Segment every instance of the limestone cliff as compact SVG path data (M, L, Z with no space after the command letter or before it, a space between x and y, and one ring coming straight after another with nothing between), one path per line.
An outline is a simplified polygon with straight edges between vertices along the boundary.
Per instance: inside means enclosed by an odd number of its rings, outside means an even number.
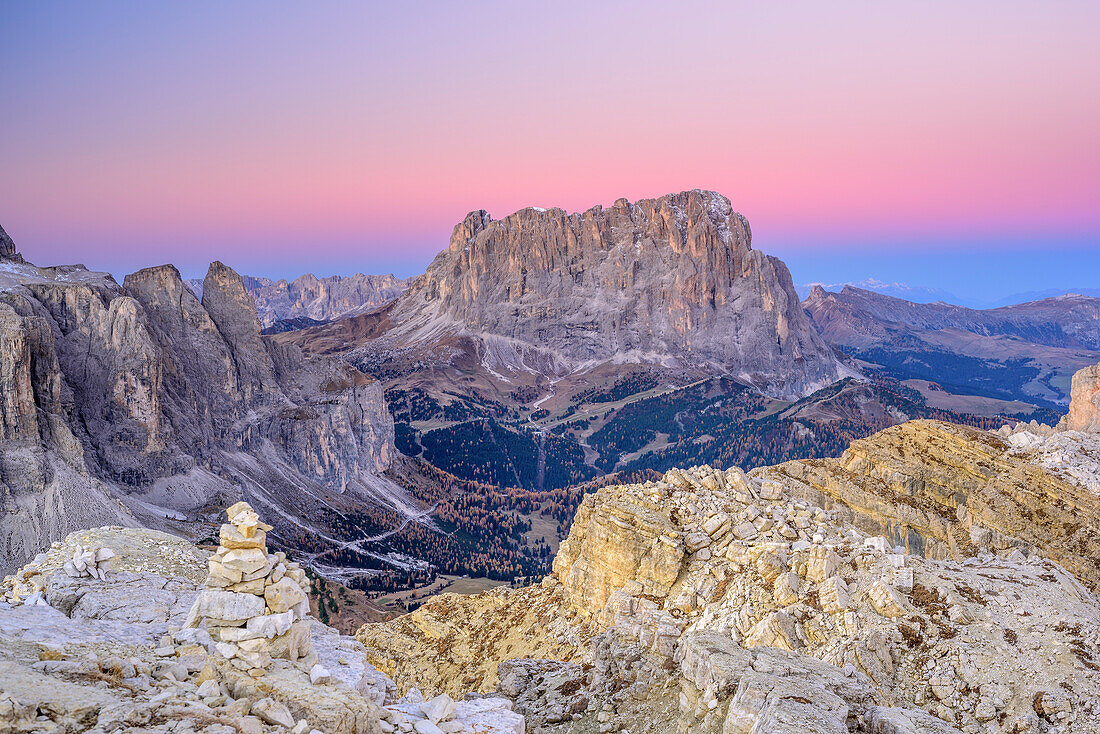
M1071 400L1068 413L1060 422L1059 427L1068 430L1088 432L1100 432L1100 363L1083 369L1074 374L1071 385Z
M128 510L112 496L108 487L87 470L83 447L70 428L72 393L61 373L49 321L45 317L20 314L8 303L0 303L0 568L12 568L35 553L45 539L58 537L80 528L107 523L122 525L136 525Z
M445 595L394 621L364 625L357 635L373 664L389 672L401 689L456 690L462 684L512 696L534 732L613 730L690 733L897 732L931 734L1091 731L1100 714L1100 602L1088 587L1098 580L1095 542L1100 526L1090 475L1100 474L1100 452L1078 441L1058 444L1062 464L1082 471L1063 473L1022 441L922 420L893 428L854 445L840 460L793 462L752 472L697 467L667 472L659 481L604 487L585 498L554 564L554 573L537 586L464 597Z
M478 341L478 358L489 370L534 372L552 376L603 363L649 363L695 367L731 374L777 396L801 396L838 379L843 371L833 354L809 325L783 262L751 248L749 223L719 193L690 191L632 203L622 199L609 208L598 206L581 213L527 208L496 221L483 211L472 212L454 228L449 245L384 313L387 330L372 348L382 349L439 343L465 335Z
M212 263L201 303L170 265L144 269L127 277L121 287L108 275L79 268L39 268L21 262L4 271L0 280L0 467L6 513L0 521L0 566L7 568L24 559L34 546L90 524L143 522L187 532L208 504L249 497L284 512L284 529L318 528L325 507L368 502L385 504L398 489L379 476L393 459L393 425L378 383L340 360L306 358L293 346L277 345L262 336L255 309L239 275L220 263Z

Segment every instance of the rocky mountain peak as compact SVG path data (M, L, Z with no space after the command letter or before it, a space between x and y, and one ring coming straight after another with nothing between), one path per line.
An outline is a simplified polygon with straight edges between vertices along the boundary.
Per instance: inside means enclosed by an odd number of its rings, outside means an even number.
M496 221L483 210L471 212L455 228L449 245L396 303L390 315L398 336L417 338L446 331L477 335L481 340L503 338L508 346L487 347L488 359L504 369L567 372L604 361L702 366L730 372L775 395L798 396L836 380L841 371L833 354L809 326L784 264L751 248L750 224L725 197L715 192L695 190L632 202L620 198L612 207L597 206L578 213L528 207Z
M256 393L270 391L276 384L274 367L261 338L261 328L255 304L240 275L220 261L213 261L209 267L203 286L202 305L218 328L232 351L241 386L249 398Z
M1086 432L1100 432L1100 363L1082 369L1074 374L1071 384L1071 399L1068 413L1063 419L1060 427L1065 429Z
M11 261L19 263L24 262L20 254L16 249L14 242L1 226L0 229L0 261Z
M463 221L456 225L453 230L448 249L454 251L462 250L470 240L483 230L492 220L490 214L484 210L476 210L467 214Z

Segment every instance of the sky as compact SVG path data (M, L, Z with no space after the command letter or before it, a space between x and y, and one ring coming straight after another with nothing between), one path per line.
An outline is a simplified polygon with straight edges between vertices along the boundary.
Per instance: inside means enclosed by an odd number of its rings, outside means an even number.
M718 189L751 221L754 247L784 258L798 282L860 280L870 277L944 289L980 301L1019 291L1100 284L1100 53L1095 52L1100 3L1002 0L955 2L462 2L20 2L0 0L0 221L27 258L39 264L80 262L118 274L169 261L194 276L217 258L246 273L274 277L357 272L420 273L468 210L486 209L498 218L528 205L574 209L696 188Z

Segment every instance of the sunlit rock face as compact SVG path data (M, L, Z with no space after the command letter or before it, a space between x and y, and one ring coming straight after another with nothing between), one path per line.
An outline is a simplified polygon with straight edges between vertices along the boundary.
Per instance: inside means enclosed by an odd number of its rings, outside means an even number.
M961 732L1088 731L1100 717L1100 605L1093 591L1100 582L1097 551L1100 454L1083 433L1065 432L1046 437L1019 431L1005 436L933 421L913 421L856 442L841 458L790 462L749 472L702 466L671 470L651 482L601 487L583 500L549 576L537 585L470 596L444 595L395 620L365 625L357 633L371 663L390 674L399 689L492 691L511 698L532 732L626 730L659 734L716 732L957 734Z
M733 373L770 393L785 396L802 395L838 379L841 369L828 348L809 325L783 262L751 248L749 223L718 193L696 190L633 203L621 199L608 208L598 206L581 213L528 208L496 221L483 211L472 212L454 229L449 245L390 309L391 334L406 342L462 332L482 338L487 365L555 373L603 362L645 362L715 367Z
M1071 401L1068 414L1062 419L1059 427L1069 430L1088 432L1100 432L1100 363L1083 369L1074 374L1071 385Z

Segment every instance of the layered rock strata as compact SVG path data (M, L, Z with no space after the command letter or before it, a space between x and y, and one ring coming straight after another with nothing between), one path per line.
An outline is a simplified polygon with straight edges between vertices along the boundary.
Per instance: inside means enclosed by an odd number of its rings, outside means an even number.
M1080 542L1099 531L1084 481L1052 471L994 435L921 421L882 433L840 460L803 462L803 476L786 465L746 473L701 467L667 472L660 481L603 488L585 498L549 577L540 585L467 597L445 595L392 622L365 625L357 635L373 664L390 671L399 686L451 691L463 670L476 674L464 681L512 698L536 731L769 732L899 732L931 734L1093 731L1100 715L1100 603L1090 588L1096 556ZM1072 460L1100 472L1100 456L1083 451ZM1064 526L1055 509L1076 515L1083 528ZM899 519L909 528L899 535L898 506L922 511ZM814 484L804 478L825 470L833 482ZM1044 556L1057 553L1079 576ZM1035 530L1021 521L1031 511ZM982 507L1006 509L1002 517Z
M1093 589L1100 588L1100 497L1086 477L1098 468L1085 443L1073 442L1060 463L1068 467L1083 461L1077 476L1043 464L1038 454L1027 451L1023 438L1013 441L977 429L934 421L911 421L885 430L866 439L855 441L839 458L795 461L753 471L760 481L820 506L839 509L844 520L869 533L887 537L891 547L901 546L909 552L939 559L959 559L986 550L1035 549L1066 567Z
M604 363L650 363L693 368L733 375L776 396L802 396L835 381L846 372L807 321L784 263L751 248L749 222L719 193L695 190L632 203L624 199L579 213L527 208L496 221L485 211L472 212L454 228L449 245L394 303L368 319L379 325L368 333L366 351L437 347L442 352L453 352L456 339L469 338L476 342L477 359L493 374L528 372L554 376ZM324 340L324 327L318 327L308 339Z

